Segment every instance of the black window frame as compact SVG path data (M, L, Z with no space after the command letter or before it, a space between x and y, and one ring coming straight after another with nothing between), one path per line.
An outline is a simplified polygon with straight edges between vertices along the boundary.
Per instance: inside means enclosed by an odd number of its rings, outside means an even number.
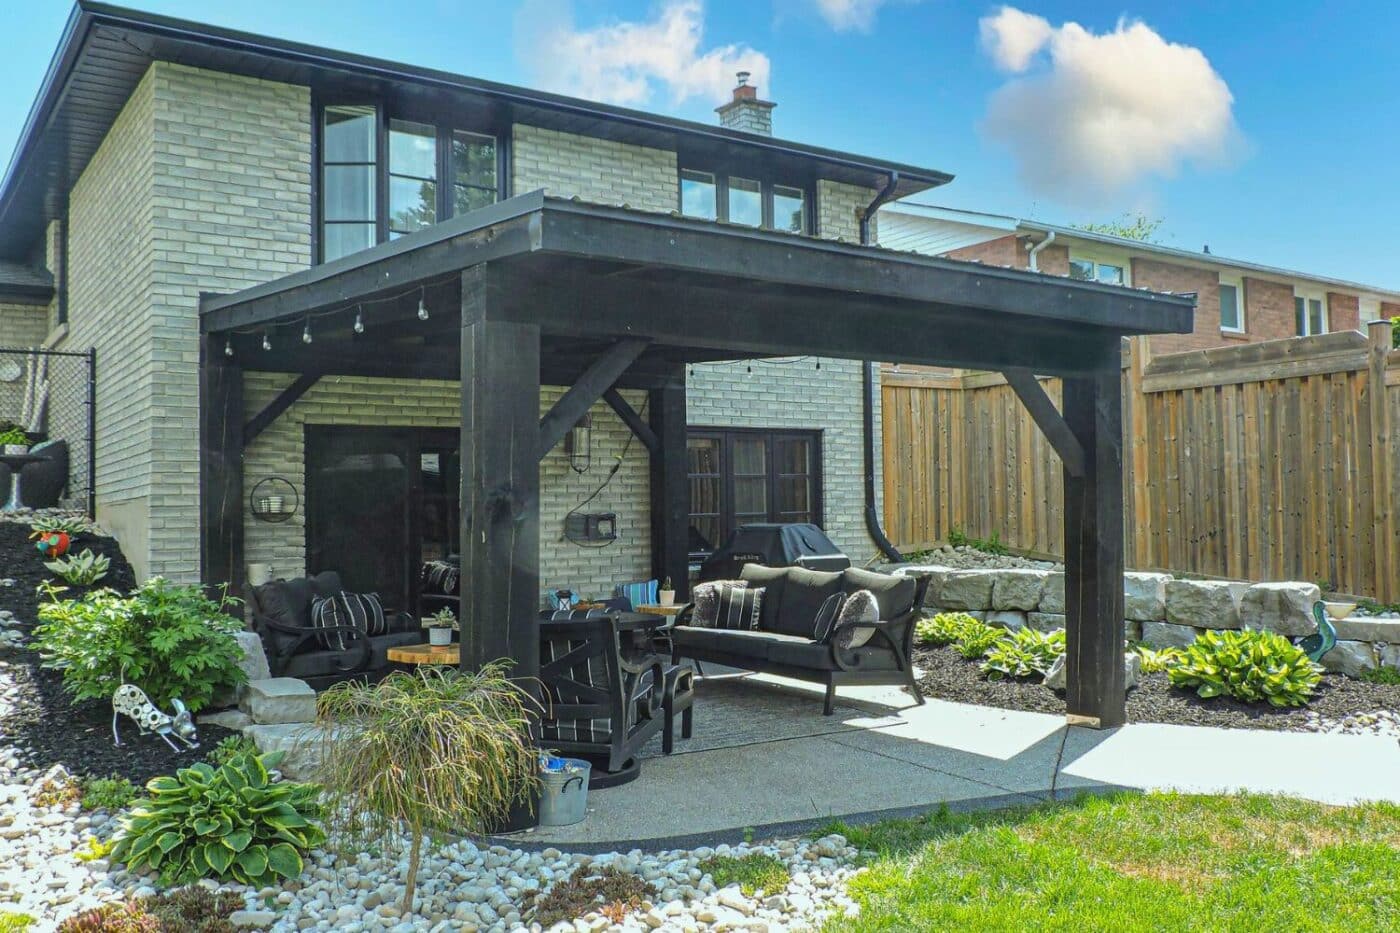
M360 106L374 108L376 153L375 172L375 245L390 240L389 219L390 166L389 125L391 119L433 126L436 133L436 223L453 217L455 181L452 163L452 133L461 132L493 139L495 147L496 173L496 201L510 197L510 123L471 116L448 107L422 104L411 100L393 101L370 94L314 92L312 96L312 157L311 161L312 217L312 264L327 262L324 252L323 141L325 108Z
M714 179L716 195L716 221L729 223L730 178L759 183L760 189L762 223L755 229L774 230L774 187L802 192L803 198L803 229L799 235L817 236L814 209L814 186L805 179L788 179L752 168L738 167L727 170L703 163L682 160L678 162L677 177L676 211L684 216L696 217L685 213L682 192L682 174L686 172L706 174Z
M786 439L807 441L810 451L810 522L824 528L823 430L817 429L774 427L743 427L689 426L687 430L687 448L691 439L717 439L719 443L720 506L718 516L719 534L711 544L716 548L720 547L738 525L735 517L734 498L733 443L735 439L761 437L765 442L766 504L768 513L763 520L769 522L785 521L778 509L778 488L780 476L794 474L780 474L776 468L775 441ZM694 513L692 503L687 502L687 526ZM687 471L687 482L694 475Z

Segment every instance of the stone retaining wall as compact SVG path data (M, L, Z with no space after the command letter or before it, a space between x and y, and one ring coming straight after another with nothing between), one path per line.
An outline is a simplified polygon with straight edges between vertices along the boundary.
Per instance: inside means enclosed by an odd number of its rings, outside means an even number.
M1312 605L1322 597L1319 588L1312 583L1290 582L1251 584L1225 581L1181 580L1159 573L1129 572L1124 574L1125 638L1158 647L1189 645L1202 629L1263 629L1294 638L1315 632ZM904 567L901 572L926 572L932 575L924 607L937 611L964 611L984 621L1013 630L1028 627L1046 632L1065 627L1064 572L1023 569L964 570L937 566ZM1352 617L1333 621L1338 634L1338 645L1321 660L1324 667L1354 676L1378 665L1400 666L1400 618Z

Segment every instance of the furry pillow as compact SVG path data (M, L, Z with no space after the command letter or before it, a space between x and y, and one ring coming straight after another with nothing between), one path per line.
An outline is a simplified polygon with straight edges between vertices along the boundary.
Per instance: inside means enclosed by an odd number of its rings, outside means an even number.
M688 624L694 627L714 628L719 612L719 596L720 588L726 585L743 588L747 586L746 581L738 580L714 581L698 584L692 588L692 600L694 607Z
M848 623L874 623L880 620L878 605L875 595L868 590L858 590L847 597L841 608L836 621L836 628ZM853 627L837 632L835 644L839 649L848 650L865 646L876 630L872 627Z

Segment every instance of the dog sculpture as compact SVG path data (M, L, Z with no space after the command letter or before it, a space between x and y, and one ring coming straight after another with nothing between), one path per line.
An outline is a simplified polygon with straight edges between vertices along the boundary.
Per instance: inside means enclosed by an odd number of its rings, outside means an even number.
M112 702L114 713L112 726L115 745L121 746L118 728L120 715L126 715L136 722L142 735L157 733L175 752L180 750L170 736L175 735L188 748L198 748L199 744L193 718L180 699L173 699L174 716L162 712L151 702L143 690L132 684L122 684L113 695Z

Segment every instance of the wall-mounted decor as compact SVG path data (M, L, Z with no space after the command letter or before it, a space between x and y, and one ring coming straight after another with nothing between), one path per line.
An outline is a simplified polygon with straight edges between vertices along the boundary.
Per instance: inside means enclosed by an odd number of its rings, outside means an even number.
M287 479L279 476L270 476L261 480L253 487L249 497L250 511L254 518L260 521L278 523L290 520L297 513L300 503L300 499L296 489Z

